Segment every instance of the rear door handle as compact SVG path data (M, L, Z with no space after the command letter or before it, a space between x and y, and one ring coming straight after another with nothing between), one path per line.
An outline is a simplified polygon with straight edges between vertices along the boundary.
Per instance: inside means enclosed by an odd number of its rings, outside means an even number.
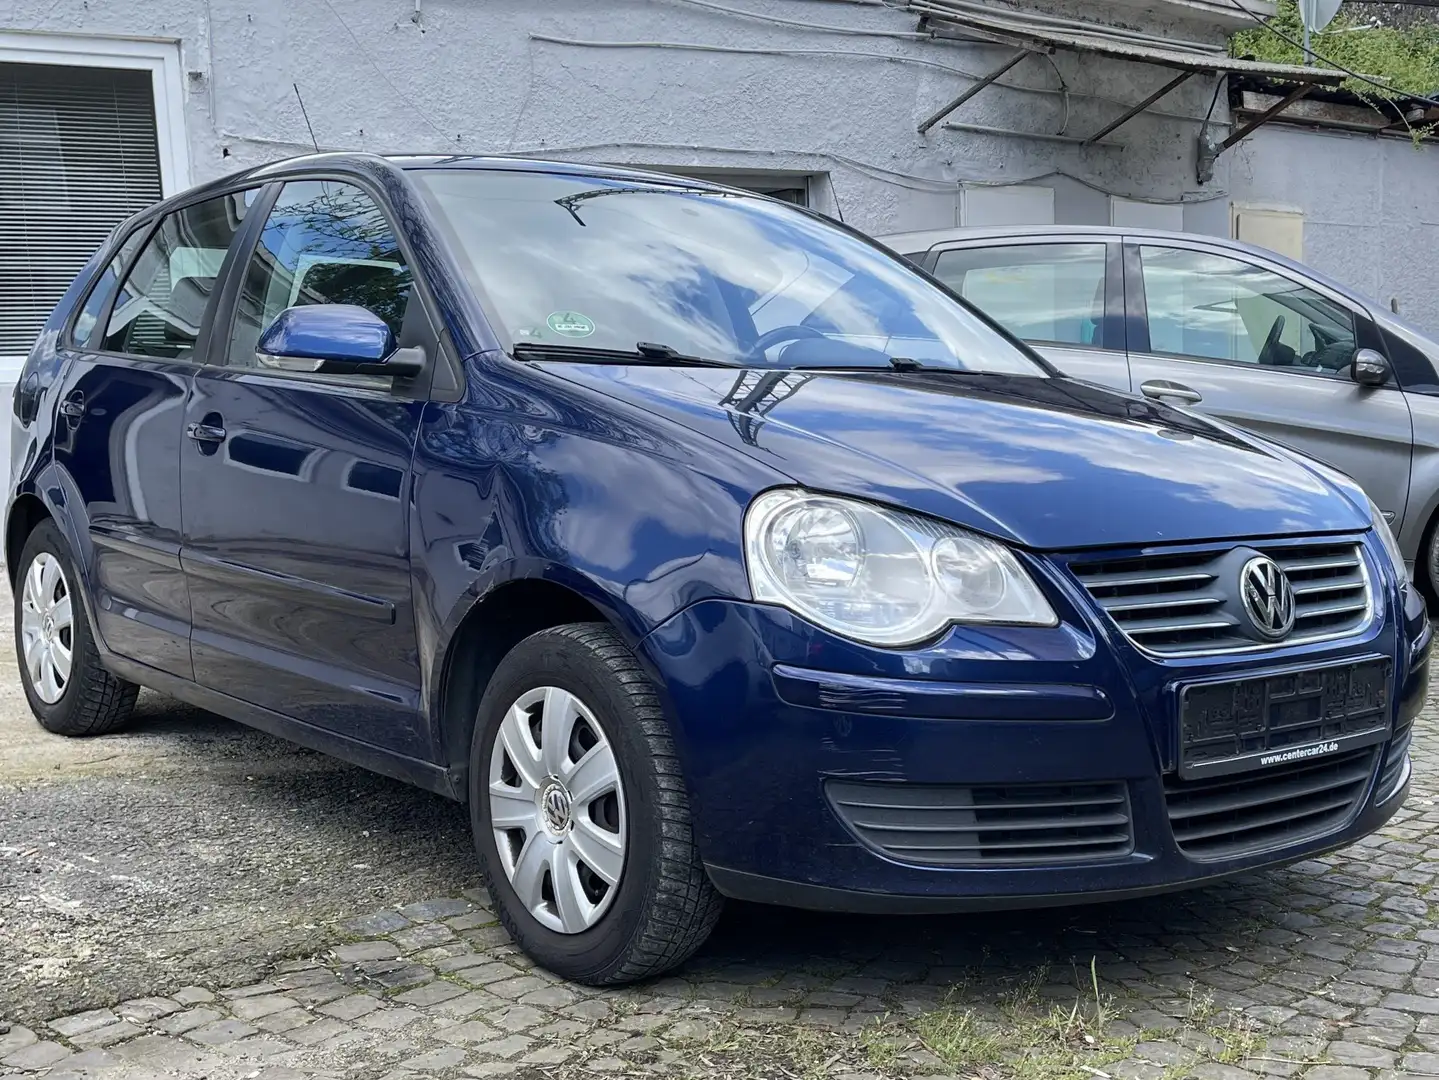
M83 392L75 391L71 395L61 402L58 408L60 414L70 419L79 419L84 415L85 409Z
M223 427L215 425L200 423L189 423L186 428L187 437L199 443L219 443L224 441L227 433Z
M1180 383L1167 380L1152 380L1142 384L1140 388L1144 395L1152 399L1161 399L1170 398L1190 404L1194 404L1202 401L1202 394Z

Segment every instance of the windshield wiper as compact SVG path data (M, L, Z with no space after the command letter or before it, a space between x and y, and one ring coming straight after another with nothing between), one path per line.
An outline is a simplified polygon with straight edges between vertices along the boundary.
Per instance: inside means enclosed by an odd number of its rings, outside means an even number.
M709 358L684 354L668 345L649 342L638 342L634 350L610 349L581 345L534 342L518 342L510 352L518 360L560 359L584 363L647 364L663 366L710 367L732 368L736 365Z
M914 371L925 370L927 366L912 358L906 357L895 357L889 357L889 363L894 370L903 371Z

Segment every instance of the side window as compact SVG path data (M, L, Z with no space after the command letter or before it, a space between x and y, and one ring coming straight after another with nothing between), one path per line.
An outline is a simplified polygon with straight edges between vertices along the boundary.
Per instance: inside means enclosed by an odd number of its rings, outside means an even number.
M215 290L220 267L255 194L254 190L227 195L189 206L164 217L136 258L117 297L102 345L106 351L185 360L197 359L192 355L208 302Z
M97 277L90 291L75 318L71 336L73 345L79 348L86 348L90 346L97 320L114 292L124 268L147 233L150 226L146 225L134 231L123 243L117 253L107 266Z
M1098 244L1041 244L960 249L940 252L935 267L935 276L1017 336L1029 342L1102 347L1105 299L1106 245Z
M1287 368L1332 376L1342 374L1352 361L1356 346L1353 314L1349 310L1287 277L1239 260L1186 249L1144 246L1139 249L1146 300L1151 351L1174 355Z
M394 232L378 205L360 188L343 182L306 180L286 184L268 218L242 283L228 354L230 366L257 367L257 344L263 331L288 307L313 304L351 304L365 307L382 318L398 338L411 291L411 277ZM365 381L360 377L317 375L313 378Z

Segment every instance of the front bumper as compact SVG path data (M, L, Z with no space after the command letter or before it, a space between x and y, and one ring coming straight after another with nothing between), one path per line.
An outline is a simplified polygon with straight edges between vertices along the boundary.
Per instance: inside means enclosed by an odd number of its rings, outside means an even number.
M1378 829L1403 803L1408 787L1407 729L1422 706L1428 678L1429 631L1422 604L1411 590L1357 639L1243 656L1160 662L1140 657L1073 603L1055 628L956 628L931 647L908 651L874 649L838 638L778 608L728 600L705 600L677 614L643 641L643 655L663 687L691 794L697 838L712 879L722 892L738 898L829 910L933 911L1042 906L1135 896L1204 884L1253 869L1298 861L1348 844ZM1176 783L1177 727L1172 699L1176 682L1223 674L1240 677L1376 657L1393 658L1396 677L1390 740L1373 748L1351 803L1291 841L1281 835L1258 850L1198 857L1177 842L1166 786ZM834 786L879 782L914 787L1112 785L1123 792L1132 842L1098 858L1020 865L935 865L922 855L896 857L842 819L834 800Z

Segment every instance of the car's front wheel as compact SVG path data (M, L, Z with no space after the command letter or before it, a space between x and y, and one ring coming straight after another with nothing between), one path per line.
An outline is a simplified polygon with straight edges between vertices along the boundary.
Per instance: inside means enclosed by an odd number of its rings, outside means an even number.
M47 730L64 736L92 736L113 731L129 719L139 690L137 685L118 678L102 666L83 602L77 591L78 577L69 549L55 524L45 520L32 531L22 550L14 594L15 643L23 688L34 715Z
M594 985L611 985L646 978L683 962L704 942L719 915L721 900L707 879L694 842L688 798L668 726L650 682L623 641L608 626L575 624L540 632L520 643L498 666L481 702L470 757L470 815L485 881L502 920L517 943L541 965L568 978Z

